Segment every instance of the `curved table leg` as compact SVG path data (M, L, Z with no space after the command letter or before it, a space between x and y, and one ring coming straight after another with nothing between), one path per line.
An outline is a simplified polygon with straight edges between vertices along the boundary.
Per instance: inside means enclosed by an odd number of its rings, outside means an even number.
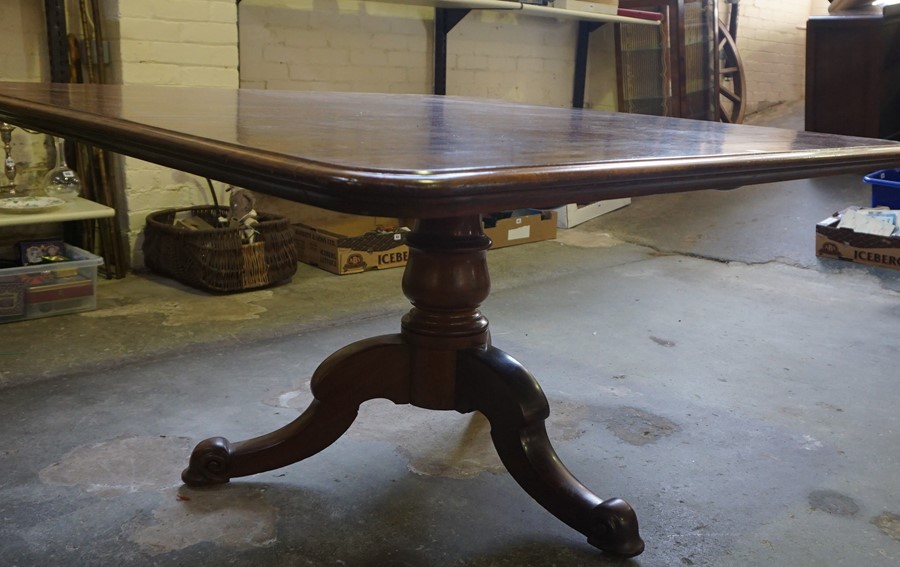
M457 410L463 412L477 410L483 413L491 424L492 439L502 461L515 480L540 504L558 518L587 537L589 543L606 552L628 557L641 554L645 543L640 539L636 514L625 501L617 498L601 500L574 477L559 460L548 438L544 423L549 414L548 403L537 381L522 365L501 350L489 346L484 349L474 349L460 352L457 373Z
M387 335L357 342L338 351L322 363L313 375L311 389L315 398L305 412L291 423L273 432L249 440L233 443L222 437L213 437L198 444L192 453L188 467L182 472L182 480L191 487L228 482L230 478L245 476L279 468L300 461L328 447L348 429L357 416L359 405L370 399L386 398L396 403L408 403L409 381L409 348L398 335Z

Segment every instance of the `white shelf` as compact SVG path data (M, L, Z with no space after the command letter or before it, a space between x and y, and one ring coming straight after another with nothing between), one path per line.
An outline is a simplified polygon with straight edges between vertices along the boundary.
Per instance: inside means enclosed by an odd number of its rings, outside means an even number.
M375 0L383 3L402 4L440 8L503 10L516 10L531 16L562 19L571 19L585 21L637 24L646 25L660 25L660 21L611 14L569 10L505 0Z
M54 210L42 213L8 213L0 212L0 227L62 222L67 221L114 217L115 213L114 209L79 197Z
M399 4L440 8L504 10L521 10L521 3L517 2L502 0L399 0L374 0L382 3Z
M660 25L660 21L609 14L589 12L556 8L530 4L521 4L523 13L527 15L542 17L562 19L572 19L582 21L588 21L608 23L622 23L648 25Z

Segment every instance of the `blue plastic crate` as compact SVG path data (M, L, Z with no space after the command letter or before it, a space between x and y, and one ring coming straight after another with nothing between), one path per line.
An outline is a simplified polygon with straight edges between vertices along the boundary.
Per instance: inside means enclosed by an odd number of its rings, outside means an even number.
M892 209L900 209L900 169L884 169L864 176L864 181L872 185L872 207L886 206Z

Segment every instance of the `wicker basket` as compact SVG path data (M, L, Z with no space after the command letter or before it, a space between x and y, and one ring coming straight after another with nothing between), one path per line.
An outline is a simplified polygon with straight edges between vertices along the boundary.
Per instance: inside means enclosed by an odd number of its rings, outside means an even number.
M227 207L199 206L180 209L163 210L147 216L142 250L146 266L154 271L196 288L216 292L235 292L258 288L289 280L298 268L292 227L288 218L260 212L257 241L252 244L242 244L240 228L230 228L194 230L172 225L178 213L200 218L215 227L217 219L228 214Z

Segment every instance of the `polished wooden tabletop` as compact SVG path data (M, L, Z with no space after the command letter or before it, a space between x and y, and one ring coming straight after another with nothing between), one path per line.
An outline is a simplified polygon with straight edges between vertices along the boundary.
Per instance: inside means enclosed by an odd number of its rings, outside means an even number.
M429 218L652 194L724 187L900 166L900 144L889 141L650 116L529 105L491 100L417 95L307 92L171 87L29 83L0 83L0 120L88 142L113 151L308 204L354 213Z

